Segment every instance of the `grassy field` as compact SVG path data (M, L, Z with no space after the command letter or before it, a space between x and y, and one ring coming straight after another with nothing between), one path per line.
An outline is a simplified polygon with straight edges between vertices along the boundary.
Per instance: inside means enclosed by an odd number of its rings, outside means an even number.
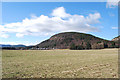
M103 49L101 50L3 50L2 57L3 76L1 77L6 78L45 78L118 78L118 49Z

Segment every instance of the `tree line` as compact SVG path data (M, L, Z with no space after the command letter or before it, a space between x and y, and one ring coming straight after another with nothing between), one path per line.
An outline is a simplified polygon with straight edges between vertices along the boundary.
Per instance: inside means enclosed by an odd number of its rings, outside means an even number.
M82 45L76 45L73 43L71 44L70 49L73 50L78 50L91 49L98 49L111 48L119 48L118 44L117 46L115 42L107 43L103 43L105 42L98 43L90 44L90 42L87 42L86 45L80 44Z

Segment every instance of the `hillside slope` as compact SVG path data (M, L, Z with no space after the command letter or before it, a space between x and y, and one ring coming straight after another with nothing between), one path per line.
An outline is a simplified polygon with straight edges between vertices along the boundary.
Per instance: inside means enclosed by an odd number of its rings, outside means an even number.
M118 41L120 38L120 36L113 38L112 41Z
M116 42L112 41L105 40L94 36L89 34L74 32L64 32L66 33L61 33L54 35L47 40L46 40L35 46L35 48L39 48L54 49L52 48L57 49L95 49L108 48L117 47L118 45Z

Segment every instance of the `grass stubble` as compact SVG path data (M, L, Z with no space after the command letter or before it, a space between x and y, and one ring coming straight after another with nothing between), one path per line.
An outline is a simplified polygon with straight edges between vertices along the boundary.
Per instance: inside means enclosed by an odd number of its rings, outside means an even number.
M118 49L102 49L100 50L3 50L2 55L2 63L3 73L2 77L5 78L118 78Z

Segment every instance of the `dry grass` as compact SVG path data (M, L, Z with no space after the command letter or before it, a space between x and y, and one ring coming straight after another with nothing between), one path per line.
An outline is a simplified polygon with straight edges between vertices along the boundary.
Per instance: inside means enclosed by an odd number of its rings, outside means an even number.
M102 50L41 50L43 51L37 50L3 50L3 78L41 78L39 77L46 78L44 77L51 78L118 78L118 49L104 49Z

